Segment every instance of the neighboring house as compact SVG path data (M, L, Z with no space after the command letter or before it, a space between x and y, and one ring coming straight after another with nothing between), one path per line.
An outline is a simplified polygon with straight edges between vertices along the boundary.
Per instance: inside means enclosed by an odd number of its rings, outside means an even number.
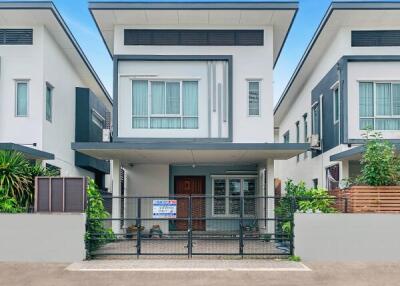
M301 153L307 148L307 144L274 144L273 123L273 70L297 10L297 3L264 3L260 2L238 3L192 3L188 2L176 3L111 3L91 2L90 10L114 62L114 86L113 139L111 143L73 143L74 150L102 159L112 160L113 195L167 197L171 195L218 195L271 196L274 192L274 159L286 159ZM223 198L222 201L208 199L197 215L212 217L224 217L238 214L237 204L233 205L231 200ZM256 215L256 210L266 214L269 205L253 200L254 205L245 211L247 216ZM124 205L124 217L135 217L133 204ZM120 200L113 200L113 216L117 218L121 212ZM163 232L185 229L179 225L170 226L162 221ZM195 225L195 230L214 230L212 223ZM142 211L145 216L151 216L151 205L146 205ZM113 220L114 230L119 231L121 221ZM121 167L124 175L120 176Z
M27 158L42 162L45 166L58 170L61 176L90 176L96 179L100 186L104 188L104 175L109 172L109 163L78 153L71 149L71 143L79 139L83 141L101 141L107 110L111 110L112 102L107 92L59 13L51 2L0 2L0 149L21 151Z
M353 2L349 3L333 2L329 8L275 109L274 114L276 133L276 142L305 142L310 141L311 149L296 158L276 163L275 175L281 179L291 178L297 181L304 180L309 186L318 185L331 189L337 187L340 180L357 176L360 172L360 160L363 147L363 135L368 127L382 133L383 138L398 141L400 136L400 3L369 3Z

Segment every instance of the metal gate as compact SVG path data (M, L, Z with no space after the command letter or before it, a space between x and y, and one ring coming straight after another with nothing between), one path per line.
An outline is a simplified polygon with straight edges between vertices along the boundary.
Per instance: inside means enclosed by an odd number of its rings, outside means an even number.
M287 256L293 254L293 204L286 198L276 197L224 196L176 196L172 195L167 197L135 197L129 196L104 198L104 204L112 204L115 217L111 214L107 217L87 217L87 229L93 230L86 237L86 242L88 258L94 258L108 256L170 256L181 255L190 258L194 256L237 256L241 257L252 256L261 256L270 257ZM93 207L89 200L88 208ZM120 209L124 210L121 215Z

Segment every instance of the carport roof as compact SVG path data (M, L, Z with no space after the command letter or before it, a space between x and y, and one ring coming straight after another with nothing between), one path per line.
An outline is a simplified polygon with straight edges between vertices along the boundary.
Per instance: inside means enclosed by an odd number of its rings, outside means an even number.
M0 150L3 150L14 151L22 153L26 158L30 159L49 160L53 160L55 156L54 155L54 154L39 150L33 148L18 144L12 143L0 143Z
M362 157L362 155L365 150L365 146L363 145L361 145L345 151L341 152L335 154L330 156L330 161L341 161L356 160L360 160ZM396 152L399 152L400 150L400 144L394 144L394 146L396 150Z
M102 142L94 143L72 143L72 149L96 158L106 160L117 159L127 163L142 164L160 163L167 164L212 164L235 163L253 163L262 162L268 159L287 159L295 156L305 151L309 148L309 144L299 143L294 144L276 143L216 143L164 142L149 143L139 142L120 142L106 143Z

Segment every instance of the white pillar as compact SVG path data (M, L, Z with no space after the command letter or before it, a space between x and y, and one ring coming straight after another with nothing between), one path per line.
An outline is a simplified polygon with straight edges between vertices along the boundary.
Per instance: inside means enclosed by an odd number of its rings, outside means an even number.
M267 185L267 196L271 198L268 199L267 208L267 218L270 219L274 219L275 217L275 199L271 197L275 197L274 184L274 160L272 159L267 159L266 165ZM275 232L275 221L273 220L268 220L267 227L267 233L274 234Z
M121 165L119 160L112 160L111 163L112 169L111 167L112 187L112 196L114 197L119 196L121 195L120 184L121 186L120 173ZM121 214L121 200L117 198L113 198L112 201L112 218L120 218ZM119 220L113 220L112 223L112 229L114 233L120 233L121 227L121 221Z

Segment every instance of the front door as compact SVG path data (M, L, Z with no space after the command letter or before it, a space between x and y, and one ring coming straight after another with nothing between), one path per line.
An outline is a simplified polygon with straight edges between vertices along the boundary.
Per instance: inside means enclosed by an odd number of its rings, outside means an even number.
M177 218L181 218L183 220L177 220L176 225L176 229L180 231L186 231L188 228L189 208L189 196L191 195L195 196L192 200L192 229L196 231L205 231L205 219L196 220L196 218L205 218L205 198L196 196L201 196L205 194L205 176L180 176L175 178L175 194L178 198L177 199ZM186 196L180 199L179 196Z

